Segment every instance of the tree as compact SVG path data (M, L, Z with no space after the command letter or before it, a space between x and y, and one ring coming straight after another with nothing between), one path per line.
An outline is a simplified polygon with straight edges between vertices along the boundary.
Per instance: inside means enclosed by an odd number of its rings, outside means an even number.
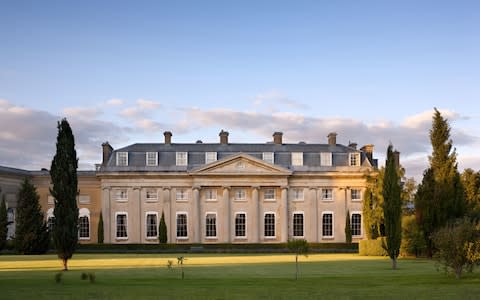
M381 168L376 175L367 179L367 187L364 194L363 209L363 221L367 239L375 239L383 235L383 226L384 222L383 217L383 196L382 192L383 186L383 181L385 169Z
M18 253L25 254L38 254L45 253L48 248L48 235L46 223L39 202L39 196L34 185L30 182L29 178L25 178L20 187L18 197L18 202L17 206L15 248Z
M461 176L462 184L464 188L467 208L468 214L473 218L480 221L480 172L474 172L472 169L468 168L464 170Z
M296 267L295 280L297 280L299 271L298 258L299 255L303 255L307 256L307 255L309 251L309 247L308 242L304 239L292 239L294 240L289 240L287 244L288 249L292 252L295 253L295 261Z
M103 244L104 242L104 230L103 217L101 211L100 213L98 226L97 233L97 239L98 244Z
M164 212L162 211L161 219L159 225L159 243L163 244L167 243L167 228L164 215Z
M6 245L7 239L8 227L7 229L8 221L6 203L4 195L3 194L2 199L0 205L0 251L4 249Z
M58 124L58 133L56 147L56 153L51 164L50 174L52 182L51 195L55 198L53 238L58 257L62 260L63 264L64 270L68 270L68 259L70 259L75 251L78 240L78 220L79 214L76 199L78 192L77 186L78 184L77 176L78 160L76 155L74 137L69 124L66 119L62 119Z
M446 225L449 220L453 220L463 216L466 208L463 188L457 168L455 148L452 152L452 141L450 138L450 127L447 120L443 118L440 112L435 108L430 135L430 139L432 147L432 154L429 158L430 166L424 173L424 176L415 196L415 204L418 224L424 235L428 256L432 258L433 250L433 244L431 238L434 231Z
M393 147L390 143L387 150L387 158L385 170L385 175L383 183L383 191L384 205L383 205L385 225L386 241L385 249L392 261L392 269L396 269L397 265L397 260L399 253L401 242L402 226L401 228L402 203L400 181L397 171L398 166L396 164L393 151Z
M350 213L348 209L346 215L345 230L344 228L345 232L346 242L347 244L351 244L352 242L352 235L350 219Z
M425 241L422 232L419 230L415 215L408 214L402 217L402 240L401 247L400 251L401 255L415 255L416 258L425 251Z

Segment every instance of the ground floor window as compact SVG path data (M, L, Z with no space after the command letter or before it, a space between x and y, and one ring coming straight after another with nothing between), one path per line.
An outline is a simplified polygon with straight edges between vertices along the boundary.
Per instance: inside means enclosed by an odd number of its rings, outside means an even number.
M322 216L322 236L325 237L333 237L333 214L331 213L324 213Z
M246 214L244 213L237 213L235 216L235 237L239 238L243 238L246 237Z
M207 213L206 218L206 237L209 238L214 238L217 236L216 221L216 213Z
M264 236L267 237L275 237L275 214L273 213L265 213L264 220Z
M116 218L116 238L119 239L126 239L128 238L127 223L127 214L125 213L117 213Z
M157 224L157 214L155 213L147 213L146 220L146 237L149 238L156 238L157 236L158 225Z
M293 216L293 236L296 237L303 237L304 235L304 214L302 213L294 213Z
M352 236L361 236L361 214L357 213L352 213L351 218L351 230Z
M79 222L78 226L79 236L80 239L86 239L90 238L90 234L89 217L87 216L83 216L79 218Z
M177 229L176 227L177 238L186 238L188 237L187 226L187 214L185 213L178 213L177 216L176 221Z

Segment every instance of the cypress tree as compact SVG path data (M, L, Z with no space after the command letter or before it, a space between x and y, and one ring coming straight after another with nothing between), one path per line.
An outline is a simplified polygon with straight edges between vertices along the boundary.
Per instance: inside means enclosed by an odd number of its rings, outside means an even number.
M8 221L7 212L5 198L3 194L2 200L0 204L0 251L4 249L6 245L7 239L8 227L7 229Z
M384 180L383 181L383 197L384 201L383 205L386 237L386 244L384 247L392 261L392 269L396 269L401 242L401 238L402 228L401 224L402 204L400 181L398 174L398 167L395 161L394 154L392 150L393 146L390 144L387 150L387 157Z
M48 248L48 235L46 223L39 202L39 196L34 185L26 177L21 185L19 192L17 208L15 238L15 248L18 253L25 254L38 254L45 253Z
M350 213L348 209L346 214L345 229L345 235L347 245L352 243L352 234L350 218Z
M159 243L165 244L166 242L167 244L167 228L164 215L164 212L162 211L161 219L159 225Z
M427 256L431 258L433 254L433 243L431 237L435 229L435 218L434 189L435 184L433 174L433 170L429 168L424 171L422 182L418 187L417 192L415 196L415 208L416 220L419 228L423 235L427 252Z
M64 270L68 270L68 259L70 259L75 251L78 240L78 220L79 214L76 199L78 193L77 184L78 186L77 175L78 161L76 155L74 137L69 124L66 119L62 119L58 124L58 133L56 147L56 153L52 161L50 172L52 182L51 195L55 198L53 237L54 244L56 248L57 254L63 263Z
M98 226L97 233L97 239L98 244L103 244L104 242L104 230L103 217L101 211L100 213Z

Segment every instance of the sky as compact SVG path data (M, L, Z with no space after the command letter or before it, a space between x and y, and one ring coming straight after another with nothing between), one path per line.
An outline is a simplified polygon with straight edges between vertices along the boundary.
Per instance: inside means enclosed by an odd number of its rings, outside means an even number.
M230 132L229 141L233 143L260 143L271 141L273 132L282 131L285 143L326 143L328 133L336 131L338 143L375 144L374 156L383 164L389 142L401 153L401 163L409 176L420 180L431 150L429 135L434 107L438 109L449 122L460 171L465 168L480 169L480 157L477 150L480 146L480 1L59 1L0 1L0 165L33 170L49 167L54 154L58 120L66 117L74 132L80 169L93 169L95 163L101 162L101 144L107 140L115 149L139 142L163 142L163 131L172 131L172 142L219 142L218 134L222 129Z

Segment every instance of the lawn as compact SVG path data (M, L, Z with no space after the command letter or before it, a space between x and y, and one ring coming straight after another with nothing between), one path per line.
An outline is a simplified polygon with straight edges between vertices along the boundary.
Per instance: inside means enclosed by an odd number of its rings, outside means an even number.
M468 273L460 280L437 270L434 262L421 259L400 259L399 269L394 271L390 269L390 262L387 258L371 257L363 257L351 254L313 254L307 257L301 257L300 276L298 281L294 280L295 265L293 255L284 254L262 255L186 254L184 263L185 279L181 281L181 274L177 263L176 255L138 254L77 254L69 263L70 271L63 273L62 284L55 283L54 278L61 268L61 262L51 255L35 256L0 256L0 299L183 299L363 299L367 297L398 299L472 299L480 297L480 274ZM96 280L94 284L80 278L83 272L94 272ZM166 266L168 260L174 260L174 270L169 270Z

